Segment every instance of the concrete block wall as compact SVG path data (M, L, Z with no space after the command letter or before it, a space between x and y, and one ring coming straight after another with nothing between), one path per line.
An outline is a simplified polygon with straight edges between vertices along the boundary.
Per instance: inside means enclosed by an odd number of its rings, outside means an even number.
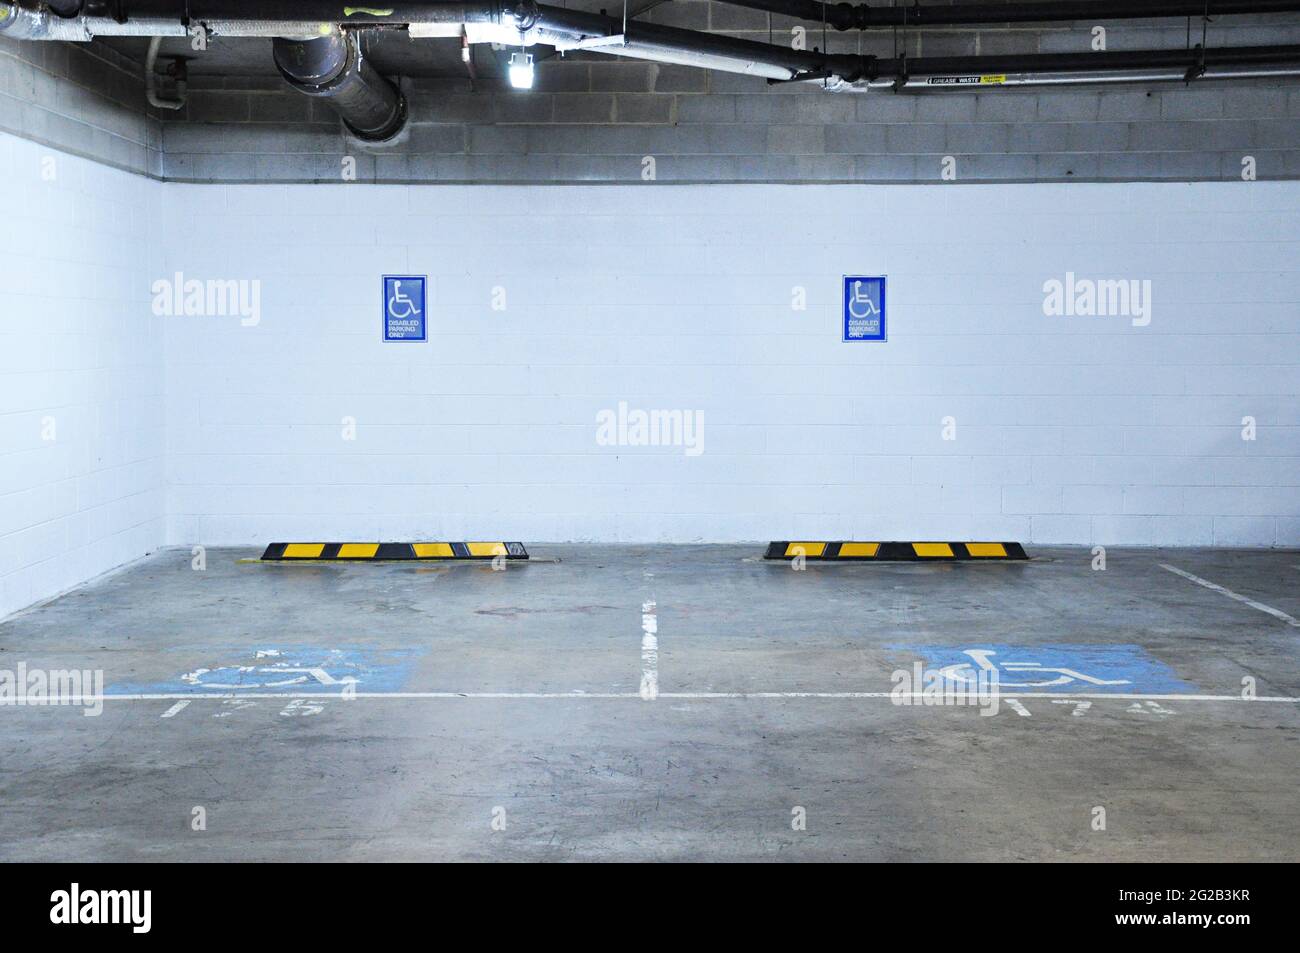
M160 184L0 132L0 198L6 237L0 297L0 617L156 549L164 539L162 326L150 312L148 287L157 266Z
M955 156L958 181L1239 180L1244 156L1253 155L1259 179L1300 178L1300 80L1192 84L917 93L830 93L805 85L772 86L752 77L585 54L547 59L539 64L537 87L524 93L501 88L504 54L477 47L479 82L473 90L468 79L402 79L412 107L412 125L400 142L371 148L346 137L326 103L289 95L277 75L205 75L201 59L195 62L194 93L186 114L164 124L165 175L191 182L338 182L346 157L360 182L641 182L644 157L654 157L659 182L939 182L944 156ZM1093 24L953 28L909 32L829 33L824 42L834 52L929 55L1088 51ZM764 41L789 42L795 20L769 15L703 0L678 0L650 10L645 20ZM1207 28L1212 46L1300 42L1300 16L1267 18L1221 17ZM1119 22L1108 25L1108 50L1180 47L1188 42L1185 22L1164 20ZM807 46L824 45L819 29L811 28ZM1190 39L1201 40L1198 23Z
M162 171L160 122L148 113L141 67L99 43L22 42L0 36L0 130L72 155L92 158L106 166L159 177Z
M262 282L260 322L249 327L233 316L167 320L168 534L174 544L258 544L277 539L521 538L526 540L721 541L791 538L1007 538L1039 543L1261 546L1300 545L1300 183L994 185L577 187L166 184L165 274ZM1045 315L1044 282L1078 278L1151 281L1150 319ZM702 411L702 454L675 447L601 445L596 419L625 402L630 409ZM384 344L380 339L381 274L429 276L429 343ZM889 341L842 343L839 286L843 274L889 275Z

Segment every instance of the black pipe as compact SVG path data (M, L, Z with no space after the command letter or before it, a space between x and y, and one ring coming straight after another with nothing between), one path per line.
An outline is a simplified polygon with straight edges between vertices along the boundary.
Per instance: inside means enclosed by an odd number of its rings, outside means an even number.
M765 43L638 22L627 24L626 36L629 43L643 42L735 59L747 59L789 68L801 79L837 76L849 82L907 76L1024 73L1097 73L1149 69L1182 69L1191 76L1202 67L1284 63L1300 65L1300 45L1211 48L1207 50L1179 48L1138 51L990 55L968 57L884 58L796 50ZM593 36L623 34L621 19L546 6L535 6L538 27Z
M885 80L919 76L949 75L954 76L1021 73L1049 76L1054 73L1110 73L1146 70L1185 70L1190 78L1202 67L1217 67L1263 65L1290 65L1300 69L1300 45L1283 46L1175 49L1078 53L1020 54L954 57L885 58L864 57L856 74L836 73L847 80Z
M1207 50L1179 48L1138 51L990 55L966 57L886 58L794 50L782 46L638 22L628 22L626 36L629 43L643 42L735 59L747 59L788 68L799 78L838 76L849 82L909 75L1096 72L1168 68L1197 69L1201 66L1217 66L1284 63L1300 64L1300 45L1212 48ZM594 36L623 34L621 19L544 6L536 8L539 27Z
M1244 14L1300 12L1299 0L1062 0L1058 2L1012 2L1004 4L979 3L946 5L921 4L907 0L892 7L872 6L866 3L824 3L819 0L720 0L731 5L785 15L793 18L825 23L839 30L992 23L1088 21Z
M85 0L45 0L46 4L53 13L62 18L71 18L81 15Z
M1284 46L1162 49L1141 51L1105 51L1082 53L1014 54L981 56L880 59L875 61L877 68L888 76L905 72L913 75L1093 72L1190 67L1199 64L1211 66L1291 62L1300 62L1300 45Z
M305 40L274 38L273 53L276 65L288 83L303 93L325 99L339 115L346 127L359 138L369 141L384 141L397 135L405 123L407 112L405 99L397 88L377 72L361 57L355 33L334 33Z

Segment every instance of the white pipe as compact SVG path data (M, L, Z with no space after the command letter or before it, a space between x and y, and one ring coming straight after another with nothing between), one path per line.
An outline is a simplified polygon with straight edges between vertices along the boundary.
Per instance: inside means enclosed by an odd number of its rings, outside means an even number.
M794 71L786 67L754 60L735 58L712 53L683 50L654 43L633 39L624 45L592 48L592 52L645 60L702 68L781 80L792 80L795 75Z
M176 85L177 99L169 99L161 97L157 92L155 67L160 46L163 38L159 36L153 36L150 41L144 67L145 73L146 93L149 104L157 108L169 110L178 110L184 107L186 103L186 91L187 83L182 79L178 79Z

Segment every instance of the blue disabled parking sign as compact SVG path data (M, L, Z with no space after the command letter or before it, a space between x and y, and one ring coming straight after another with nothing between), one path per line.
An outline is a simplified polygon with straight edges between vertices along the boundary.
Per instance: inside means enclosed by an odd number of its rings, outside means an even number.
M390 342L422 342L427 340L426 305L426 276L398 276L384 275L383 280L383 340Z
M843 276L843 341L886 341L886 276Z

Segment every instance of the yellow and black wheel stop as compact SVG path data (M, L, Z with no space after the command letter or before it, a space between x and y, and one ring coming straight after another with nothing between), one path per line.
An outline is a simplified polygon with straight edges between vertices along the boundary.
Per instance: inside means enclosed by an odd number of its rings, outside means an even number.
M769 545L764 558L771 560L792 560L799 557L819 561L954 561L1025 560L1029 558L1021 544L1016 542L872 542L846 541L773 541Z
M526 560L530 557L521 542L427 542L405 543L351 543L271 543L260 558L266 561L389 561L416 560L490 560L499 556L512 560Z

